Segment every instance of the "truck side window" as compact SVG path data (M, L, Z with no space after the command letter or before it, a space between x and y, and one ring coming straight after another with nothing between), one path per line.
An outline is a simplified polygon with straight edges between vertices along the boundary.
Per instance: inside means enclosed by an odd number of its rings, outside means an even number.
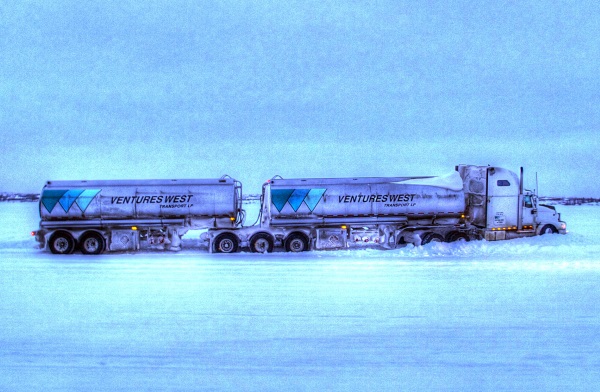
M509 186L511 185L509 181L507 180L498 180L497 182L497 186Z
M532 199L530 195L526 195L525 197L524 195L524 207L529 208L533 208Z

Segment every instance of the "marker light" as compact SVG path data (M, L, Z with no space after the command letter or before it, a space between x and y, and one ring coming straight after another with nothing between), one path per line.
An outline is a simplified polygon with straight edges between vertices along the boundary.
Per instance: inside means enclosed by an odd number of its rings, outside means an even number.
M235 217L230 217L231 222L232 221L235 221Z
M35 236L36 235L36 231L31 231L31 236Z
M343 229L347 229L347 226L346 225L342 225L341 228Z
M138 230L137 226L133 226L132 225L131 230L136 231Z

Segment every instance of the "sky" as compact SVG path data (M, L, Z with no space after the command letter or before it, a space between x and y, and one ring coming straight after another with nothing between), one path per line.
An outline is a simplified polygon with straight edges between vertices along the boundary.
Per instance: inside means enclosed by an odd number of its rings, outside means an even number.
M533 188L537 172L541 196L600 196L600 181L596 181L600 158L600 3L596 1L342 1L314 0L258 1L150 0L0 1L0 191L39 192L46 180L97 179L212 178L227 174L243 182L245 193L259 193L262 182L272 177L420 176L449 174L458 163L500 166L516 171L524 165L526 187Z

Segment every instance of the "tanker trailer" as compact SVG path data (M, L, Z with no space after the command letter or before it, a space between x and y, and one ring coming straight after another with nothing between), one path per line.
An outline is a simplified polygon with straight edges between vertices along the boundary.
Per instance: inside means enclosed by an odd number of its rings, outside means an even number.
M69 181L48 181L42 190L39 207L41 221L39 230L34 233L42 248L47 246L52 253L68 254L79 248L83 254L99 254L106 250L113 251L137 250L141 247L175 250L181 249L181 238L189 229L224 228L235 228L242 223L244 216L242 205L242 184L228 176L224 176L219 179Z
M465 201L462 179L456 171L445 177L397 177L285 179L275 177L263 186L260 226L269 234L270 247L277 245L283 246L288 251L300 252L310 249L329 249L378 245L388 249L410 242L419 245L434 241L451 241L467 237L463 220Z

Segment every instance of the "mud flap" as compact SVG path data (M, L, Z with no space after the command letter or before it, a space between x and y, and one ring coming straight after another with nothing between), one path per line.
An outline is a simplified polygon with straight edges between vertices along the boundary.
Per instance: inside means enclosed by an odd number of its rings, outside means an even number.
M506 231L486 231L485 234L485 239L486 241L490 241L505 240L506 238Z

